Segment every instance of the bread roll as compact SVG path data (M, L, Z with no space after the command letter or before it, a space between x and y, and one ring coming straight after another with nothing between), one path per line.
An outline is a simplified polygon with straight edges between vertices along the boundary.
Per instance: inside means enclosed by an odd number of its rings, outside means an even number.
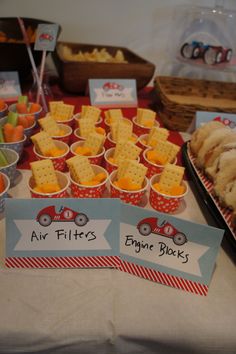
M224 128L219 128L210 132L209 132L208 136L203 143L197 154L196 160L196 164L199 168L203 168L205 165L205 158L206 160L208 154L217 146L221 143L221 141L232 133L231 129L227 127L222 127Z
M224 124L220 122L216 121L210 121L200 126L192 135L190 143L190 148L193 154L196 156L203 143L210 133L216 129L225 127L224 126Z
M221 154L218 162L217 171L213 182L214 184L214 191L217 196L222 200L224 200L224 197L226 189L227 184L234 181L236 178L236 150L231 150L225 152Z

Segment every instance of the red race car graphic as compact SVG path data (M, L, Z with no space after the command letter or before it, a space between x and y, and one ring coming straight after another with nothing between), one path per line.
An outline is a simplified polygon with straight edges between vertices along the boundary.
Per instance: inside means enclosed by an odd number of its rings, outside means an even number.
M117 90L121 91L125 88L124 87L123 85L120 85L114 82L106 82L103 86L103 90L106 91L108 91L112 89L113 90Z
M78 226L83 226L87 224L89 220L87 216L87 215L75 211L67 207L61 206L59 212L57 213L55 209L55 206L50 206L43 208L38 214L35 221L38 221L40 225L44 226L48 226L53 222L57 222L74 221L74 223Z
M39 39L40 41L45 40L43 41L47 40L45 41L51 41L55 38L53 36L48 33L43 33L39 36Z
M158 224L158 219L154 217L149 217L151 218L146 218L142 220L138 223L137 228L139 231L141 235L146 236L150 235L151 233L159 235L166 237L171 238L175 244L179 246L182 245L187 242L187 238L185 234L179 231L172 225L168 222L164 221L159 225Z

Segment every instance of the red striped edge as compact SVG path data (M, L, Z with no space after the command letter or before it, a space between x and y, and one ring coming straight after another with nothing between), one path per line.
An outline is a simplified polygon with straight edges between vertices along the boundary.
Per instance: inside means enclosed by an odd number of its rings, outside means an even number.
M153 269L147 268L143 266L128 262L122 260L121 262L119 270L138 276L146 279L166 285L187 291L193 293L201 295L206 297L208 290L208 286L203 284L198 283L193 281L184 279L180 277L178 277L157 271Z
M109 267L116 268L120 266L120 256L91 256L89 257L7 257L5 260L5 266L8 268L98 268Z

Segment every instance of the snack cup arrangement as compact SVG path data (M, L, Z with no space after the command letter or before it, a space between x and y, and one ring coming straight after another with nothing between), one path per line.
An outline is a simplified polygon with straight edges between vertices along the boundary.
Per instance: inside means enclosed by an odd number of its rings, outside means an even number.
M137 123L137 118L135 117L134 116L132 120L133 124L133 127L134 133L138 136L142 135L147 134L150 132L151 128L152 127L148 127ZM154 125L155 127L159 127L160 126L159 121L158 123L155 119Z
M70 150L68 145L62 141L56 140L54 140L57 149L58 149L66 151L62 155L54 157L44 156L39 153L35 147L34 145L33 150L33 151L38 161L39 160L48 159L52 160L55 170L64 172L66 168L66 159L68 155Z
M55 140L56 140L64 142L64 143L69 144L70 142L73 130L71 127L71 126L61 123L58 124L59 129L60 127L61 135L55 135L51 137Z
M103 173L106 175L106 179L102 182L96 185L91 186L82 184L80 184L74 181L72 177L70 175L71 188L71 192L73 197L76 198L101 198L103 194L106 189L106 186L109 176L108 172L102 167L93 164L91 165L95 174Z
M7 198L8 191L10 187L10 181L8 177L8 176L3 173L0 172L0 214L4 212L5 208L5 198Z
M78 113L74 115L74 119L76 127L78 127L79 122L78 122L80 118L81 120L81 113ZM98 120L96 121L95 126L97 126L97 127L101 125L102 121L102 117L100 116Z
M36 185L34 180L33 176L31 176L28 182L28 187L32 198L65 198L69 197L68 189L70 185L70 181L68 176L64 173L60 171L56 171L56 174L58 182L61 188L60 191L59 191L52 193L44 193L36 191L34 189Z
M33 115L36 121L39 119L42 112L42 106L38 104L32 103L34 102L29 102L28 104L28 108L29 112L27 113L23 113L18 111L17 107L17 103L11 104L8 109L10 113L11 112L18 113L19 116L31 116ZM33 111L31 113L31 109L34 107Z
M105 152L105 149L104 146L100 154L88 156L88 158L91 164L98 165L102 165L103 160ZM74 155L78 155L78 153L76 151L77 148L83 146L84 142L85 141L80 141L73 143L70 147L70 152Z
M10 185L13 185L14 183L15 176L16 172L17 164L19 160L19 156L17 152L11 149L5 148L1 148L0 151L4 156L6 159L8 164L0 167L0 172L6 174L10 181Z
M148 169L146 177L150 179L153 176L162 172L164 168L165 165L157 164L152 162L147 159L147 152L151 150L151 148L145 149L142 155L142 162ZM172 163L172 164L176 164L177 162L177 158L175 158L175 159Z
M0 149L9 149L13 150L17 152L19 156L19 158L21 158L24 146L27 138L25 134L22 139L16 142L0 142Z
M138 190L129 191L120 188L113 184L116 179L117 175L117 171L113 171L110 175L109 179L110 189L110 196L113 198L118 198L122 200L123 202L134 205L138 205L141 203L144 196L148 188L148 179L145 177L144 183L142 188Z
M149 202L152 208L156 210L157 211L165 213L173 213L177 211L180 206L181 203L184 199L188 192L188 186L186 182L182 181L181 185L185 188L183 194L179 195L168 195L161 193L156 189L154 188L155 182L156 184L159 180L160 176L161 175L157 174L153 176L152 177L150 181L150 189Z
M5 117L7 114L8 110L8 106L4 100L0 99L0 118Z

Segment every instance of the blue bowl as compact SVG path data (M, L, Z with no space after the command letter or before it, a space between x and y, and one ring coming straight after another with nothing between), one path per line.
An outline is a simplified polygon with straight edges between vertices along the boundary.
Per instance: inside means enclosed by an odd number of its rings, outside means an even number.
M3 192L1 193L0 194L0 213L3 213L5 209L5 198L9 197L8 196L8 191L10 187L10 181L8 177L8 176L3 173L0 172L1 176L2 175L4 179L5 188Z
M22 114L18 113L18 116L28 116L26 115L34 116L36 121L39 119L42 112L42 107L40 104L40 108L39 111L38 111L34 113L27 113L23 114L22 112ZM9 105L8 109L10 113L11 112L15 112L15 113L17 112L16 107L16 103ZM33 103L29 103L29 107L31 104Z
M7 166L1 167L0 168L0 173L4 173L9 179L12 186L14 183L16 172L17 164L19 160L19 154L15 151L11 149L5 148L1 148L0 151L2 151L6 157L6 158L9 163Z

